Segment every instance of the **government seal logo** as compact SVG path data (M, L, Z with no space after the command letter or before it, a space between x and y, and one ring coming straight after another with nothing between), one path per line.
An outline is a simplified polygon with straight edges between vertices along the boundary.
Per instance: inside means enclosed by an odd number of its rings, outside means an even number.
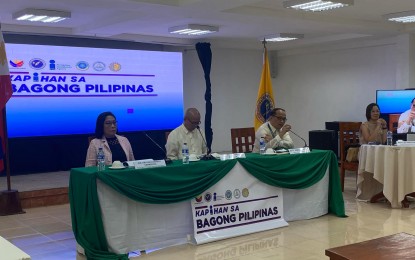
M212 198L212 194L209 192L207 192L204 197L204 198L206 202L210 202Z
M256 117L257 119L262 122L266 122L269 117L271 111L274 107L274 103L271 97L268 93L264 93L258 100L256 106L256 113L255 111Z
M76 68L79 70L83 71L88 70L89 66L89 63L85 61L80 61L76 64Z
M40 70L44 68L46 64L44 60L37 58L33 58L35 59L30 60L29 64L31 68L38 70Z
M225 197L227 200L231 200L232 198L232 191L228 190L225 192Z
M95 62L93 65L94 70L97 71L101 71L105 70L106 65L102 62L98 61L99 62Z
M244 188L242 191L242 196L246 198L247 197L249 196L249 189L248 188Z
M109 68L110 70L116 72L120 70L121 70L121 64L117 62L112 62L111 64L110 62Z

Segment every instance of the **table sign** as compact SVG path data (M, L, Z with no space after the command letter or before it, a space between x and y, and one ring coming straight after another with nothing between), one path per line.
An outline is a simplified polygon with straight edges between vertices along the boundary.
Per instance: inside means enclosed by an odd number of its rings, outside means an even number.
M303 148L298 148L290 149L288 150L290 154L295 154L310 153L310 151L309 147L305 147Z
M271 229L288 226L283 215L283 193L281 188L268 185L258 181L255 177L243 170L241 165L237 164L234 171L226 175L223 179L197 197L191 200L194 231L194 237L197 244L201 244L227 238Z

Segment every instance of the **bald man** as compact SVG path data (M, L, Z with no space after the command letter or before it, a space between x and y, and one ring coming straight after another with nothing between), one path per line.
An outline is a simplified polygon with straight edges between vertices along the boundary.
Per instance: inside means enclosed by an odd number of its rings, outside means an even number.
M183 123L169 134L166 145L166 149L167 157L173 160L182 159L182 155L181 151L183 143L187 143L189 150L189 154L201 155L207 153L207 149L202 137L197 128L200 124L200 115L199 111L195 108L190 108L186 110Z

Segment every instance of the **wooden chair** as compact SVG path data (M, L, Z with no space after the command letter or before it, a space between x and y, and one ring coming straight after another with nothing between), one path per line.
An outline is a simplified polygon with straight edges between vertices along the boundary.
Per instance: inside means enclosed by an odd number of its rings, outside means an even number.
M400 114L389 114L389 130L393 132L393 133L397 133L398 123L398 119L399 121Z
M254 143L255 141L255 131L254 127L250 127L246 128L232 128L231 130L232 148L232 152L235 153L241 153L252 152Z
M361 122L339 122L339 131L340 153L340 159L341 169L340 174L342 191L344 191L345 170L354 171L358 172L358 161L354 161L350 162L346 161L346 157L348 148L353 147L359 147L359 133Z

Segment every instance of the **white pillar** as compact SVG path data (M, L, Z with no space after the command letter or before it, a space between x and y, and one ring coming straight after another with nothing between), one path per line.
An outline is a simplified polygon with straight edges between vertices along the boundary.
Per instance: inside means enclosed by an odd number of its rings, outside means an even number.
M415 34L403 34L398 36L397 37L397 56L396 65L397 63L396 72L396 89L415 88Z

